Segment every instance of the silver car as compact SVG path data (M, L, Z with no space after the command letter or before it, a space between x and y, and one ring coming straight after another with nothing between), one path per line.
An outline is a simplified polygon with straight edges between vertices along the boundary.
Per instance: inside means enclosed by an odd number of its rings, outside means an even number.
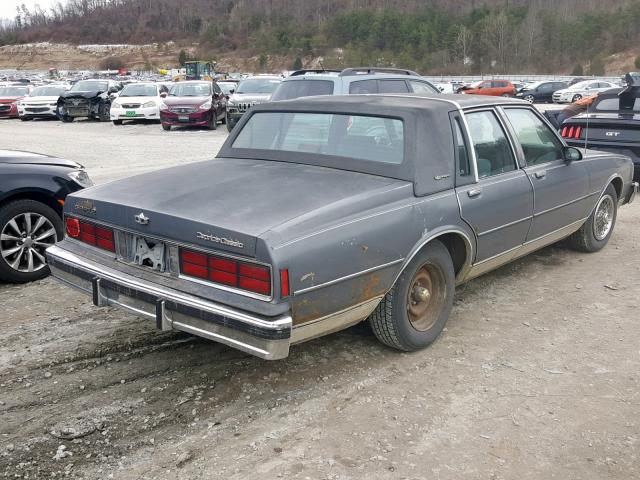
M249 77L241 81L235 89L230 90L230 95L227 102L226 123L228 131L230 132L246 111L256 105L269 101L271 96L282 80L282 76L260 75L259 76Z
M381 342L403 351L419 350L435 340L445 326L453 304L455 286L563 238L579 251L596 252L605 246L613 234L618 206L632 201L639 186L632 182L632 161L623 155L579 150L569 146L528 102L477 96L437 95L432 98L406 95L368 96L318 96L252 107L229 136L215 160L158 171L83 190L70 196L65 203L66 238L46 252L52 272L61 281L90 295L97 306L114 305L154 320L158 329L186 331L271 360L287 357L291 345L349 327L367 319Z

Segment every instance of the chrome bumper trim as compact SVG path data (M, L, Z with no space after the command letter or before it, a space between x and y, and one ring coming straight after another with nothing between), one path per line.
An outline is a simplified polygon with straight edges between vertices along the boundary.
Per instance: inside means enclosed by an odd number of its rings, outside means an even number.
M47 249L47 259L53 276L60 281L92 297L94 305L101 306L113 305L142 316L155 320L158 328L164 330L176 329L216 341L265 359L280 359L288 356L292 325L292 319L288 314L268 319L142 280L136 277L108 268L86 259L57 246Z

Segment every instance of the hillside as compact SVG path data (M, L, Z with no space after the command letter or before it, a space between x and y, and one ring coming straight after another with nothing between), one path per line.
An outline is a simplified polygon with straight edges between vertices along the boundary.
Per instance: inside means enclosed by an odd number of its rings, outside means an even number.
M608 65L632 65L636 53L633 49L640 39L640 2L631 0L462 0L455 2L442 0L180 0L70 0L67 4L48 11L23 9L12 24L0 27L0 47L0 66L13 61L25 68L34 68L38 55L37 49L16 59L13 45L40 42L59 44L142 44L148 46L126 54L125 62L152 67L174 66L181 48L200 58L215 59L230 66L267 70L321 62L326 67L340 67L353 64L400 65L428 73L463 73L521 71L544 73L563 71L604 74ZM53 56L51 60L81 68L83 60L91 63L91 55L74 48L68 50L69 58ZM623 59L608 63L612 54L621 55Z

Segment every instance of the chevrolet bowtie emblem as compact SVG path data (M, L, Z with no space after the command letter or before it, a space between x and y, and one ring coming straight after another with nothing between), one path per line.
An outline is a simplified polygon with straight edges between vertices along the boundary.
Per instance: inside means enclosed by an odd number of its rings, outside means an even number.
M150 220L142 211L140 214L134 216L136 223L143 225L145 225L149 224Z

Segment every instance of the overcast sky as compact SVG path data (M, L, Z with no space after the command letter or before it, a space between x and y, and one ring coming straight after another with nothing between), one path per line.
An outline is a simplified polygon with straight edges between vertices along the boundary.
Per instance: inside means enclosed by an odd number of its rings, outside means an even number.
M58 1L60 1L65 4L66 0L0 0L0 18L11 18L15 17L16 13L16 7L20 5L24 4L30 9L38 3L42 9L47 9Z

